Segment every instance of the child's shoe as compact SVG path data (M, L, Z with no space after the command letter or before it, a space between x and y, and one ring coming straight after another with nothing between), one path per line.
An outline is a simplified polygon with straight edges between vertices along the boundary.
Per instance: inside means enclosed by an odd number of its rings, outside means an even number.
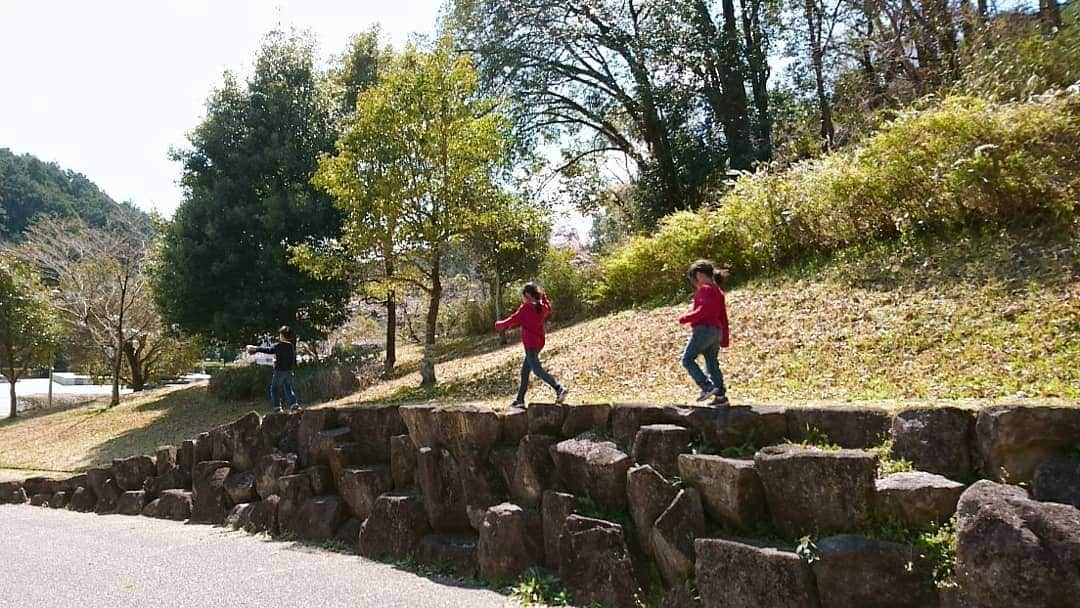
M526 404L522 401L516 400L510 405L510 409L518 410L518 409L522 410L526 409Z
M283 411L281 407L275 407L271 409L270 413L275 414L279 414Z
M560 405L564 404L567 395L570 390L566 387L561 387L557 392L556 396L555 403Z
M298 403L295 403L290 406L289 411L291 413L297 413L301 411L301 408Z
M725 394L721 394L715 396L710 405L720 407L726 407L730 406L730 402L728 398Z
M720 392L719 388L715 387L707 389L703 389L699 395L696 399L697 402L701 402L711 398L717 396Z

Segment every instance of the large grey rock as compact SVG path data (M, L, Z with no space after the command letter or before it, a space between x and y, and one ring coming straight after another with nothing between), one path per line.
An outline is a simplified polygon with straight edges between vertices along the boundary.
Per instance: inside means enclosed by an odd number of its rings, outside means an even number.
M67 509L78 512L88 512L93 511L97 499L90 487L80 486L73 491L68 504Z
M306 500L292 516L290 522L290 528L300 538L308 540L323 541L332 539L337 529L348 517L347 506L339 496L316 496Z
M355 551L358 544L359 533L361 532L363 522L355 518L350 518L340 525L336 531L333 539L344 544L354 551Z
M529 431L528 412L522 409L514 408L513 409L497 410L496 413L499 418L502 431L501 441L504 445L515 446L522 440Z
M47 504L52 497L52 494L39 493L34 495L30 497L29 502L30 506L36 506L40 507L47 506Z
M278 490L280 499L277 506L277 520L279 531L293 531L293 517L307 500L315 496L311 486L311 477L303 472L293 475L283 476L278 479Z
M668 424L654 424L641 426L634 440L632 451L633 461L638 464L648 464L664 475L673 477L678 475L678 459L680 454L688 451L691 438L690 431L681 426Z
M338 479L342 471L347 468L354 468L366 464L374 464L380 461L378 461L367 457L368 448L357 442L351 442L338 445L330 451L328 462L329 467L334 480Z
M407 429L396 405L376 405L351 410L348 415L349 420L348 425L351 431L353 440L359 445L361 450L357 464L390 464L390 442L392 437L406 433Z
M230 458L233 468L242 471L249 471L253 469L260 454L260 434L261 416L255 412L251 412L228 425L231 436L232 453Z
M21 483L28 496L32 496L40 494L53 494L64 489L64 483L60 480L48 477L38 476L24 479Z
M309 457L304 467L323 465L329 466L330 460L334 449L351 441L351 430L346 427L337 427L317 432L311 441L308 453Z
M92 491L95 496L99 495L105 492L105 485L107 481L113 478L112 466L101 466L89 469L86 474L86 486Z
M488 461L504 487L509 488L513 486L516 473L518 450L518 445L512 447L508 446L502 446L494 448L489 454Z
M114 459L112 466L113 477L122 491L128 491L141 490L145 481L155 475L156 469L153 459L148 456L135 456L125 459Z
M545 561L548 568L557 569L559 562L559 545L561 536L565 528L565 519L581 507L579 499L572 495L549 490L544 492L542 503L542 517Z
M453 458L457 465L457 469L466 505L466 513L471 527L478 531L488 508L505 501L508 496L507 490L497 470L480 451L461 448ZM489 455L497 451L492 449Z
M585 404L587 405L565 406L565 416L561 429L561 436L566 437L575 437L588 431L599 432L606 431L611 408L609 404Z
M408 433L417 449L428 447L442 447L437 440L434 428L435 420L434 413L437 407L433 405L410 405L399 407L399 413L408 430Z
M424 447L419 450L417 464L418 479L423 501L432 529L441 533L469 532L471 528L466 507L465 493L456 462L450 453L445 449Z
M136 491L129 491L125 492L118 498L117 502L116 513L122 515L140 515L146 504L146 493L141 490Z
M270 413L263 417L258 433L257 452L259 457L275 452L299 454L299 432L302 416L286 413Z
M229 513L225 520L224 526L234 529L246 529L250 527L251 517L254 511L256 503L245 503L236 504Z
M627 474L627 490L629 510L634 524L638 545L647 556L654 556L652 532L655 522L672 503L679 491L675 484L669 481L649 465L640 465L630 469Z
M99 514L112 513L116 511L117 505L120 498L123 493L114 479L110 477L102 484L100 493L96 494L97 500L94 508L94 512Z
M210 439L210 432L203 432L198 435L194 441L194 453L191 463L192 471L198 462L213 460L213 451Z
M691 429L696 437L702 440L706 446L716 449L753 446L758 447L779 443L786 437L788 428L786 408L774 406L732 406L730 407L701 407L669 408L665 409L665 421Z
M478 538L474 535L428 535L421 539L416 549L415 554L416 561L420 564L432 567L444 567L449 569L448 573L461 578L472 579L477 578L479 569L478 562Z
M697 604L694 599L694 591L689 584L680 584L669 589L661 603L659 608L696 608Z
M233 433L230 424L223 424L208 431L208 443L210 451L210 459L217 461L231 461L233 454Z
M1040 464L1035 470L1032 486L1033 497L1037 500L1071 505L1080 508L1080 458L1060 458L1046 461Z
M528 433L542 435L559 436L567 414L567 406L561 404L547 403L532 403L526 410L528 421Z
M315 495L326 495L335 493L335 482L329 466L325 465L312 465L300 471L300 473L308 475L310 480L312 490Z
M531 507L539 506L545 490L552 488L556 479L555 466L551 456L551 448L559 441L556 437L530 434L523 439L518 448L510 491L512 497L517 503Z
M655 560L664 581L670 586L693 576L695 563L694 543L697 538L705 535L705 521L699 493L692 488L683 488L673 501L655 522L652 528L652 543Z
M893 458L909 460L916 469L951 477L968 478L974 470L975 438L975 411L953 407L936 408L912 408L901 411L894 417L891 429Z
M781 533L791 536L817 531L822 532L833 531L838 532L859 530L867 523L874 498L877 458L874 454L857 450L828 451L791 445L762 448L755 456L755 466L765 492L767 505L773 522Z
M1023 489L983 480L972 485L961 497L958 507L956 573L962 596L968 605L995 607L1023 607L1034 606L1061 608L1076 606L1080 592L1080 509L1071 506L1030 500Z
M440 445L456 455L464 451L474 451L485 455L499 442L501 435L500 419L492 409L486 407L462 405L440 407L433 412L435 437Z
M503 503L489 507L486 511L479 532L477 557L481 576L488 581L514 581L530 567L543 564L544 558L543 528L540 514L511 503Z
M754 461L750 459L738 459L709 455L681 454L679 458L679 475L682 480L699 491L706 513L718 523L732 528L749 530L760 520L767 516L766 502L763 487L757 474Z
M669 421L664 406L641 404L614 404L609 411L608 423L612 436L619 445L631 449L639 428L644 425L664 423Z
M878 515L887 518L893 518L910 527L921 528L935 522L945 522L955 513L957 503L965 488L963 484L950 480L944 476L921 472L907 472L894 474L876 481L875 509Z
M255 474L250 471L246 471L240 472L233 470L224 481L224 487L229 497L229 503L235 505L254 501L257 497L255 486Z
M273 534L277 533L279 529L278 522L278 509L281 498L277 495L270 495L255 504L249 516L245 529L251 533L267 532Z
M0 482L0 504L21 504L27 502L28 497L22 482L20 481L11 481L7 482Z
M306 409L301 412L297 431L298 467L305 468L313 463L312 456L312 450L316 445L319 439L318 435L325 430L338 427L338 415L335 410L326 408ZM348 428L344 434L348 436Z
M195 461L196 447L196 440L185 440L181 445L177 458L177 467L181 469L184 473L190 477Z
M375 465L366 467L349 468L342 471L338 479L338 491L347 504L352 516L362 521L368 517L377 498L389 490L392 486L392 481L388 467Z
M619 608L632 608L636 606L636 596L641 593L633 574L634 570L621 526L607 521L571 515L566 520L560 543L559 575L563 583L579 605L599 604Z
M143 490L147 492L148 499L152 499L158 496L163 491L167 489L188 489L191 485L191 481L190 474L185 472L181 467L174 467L162 474L147 480L143 486Z
M932 575L932 567L927 561L914 554L909 547L895 543L869 539L858 535L840 535L826 538L818 542L817 558L812 565L822 608L862 608L868 606L879 608L929 608L937 606L938 598Z
M143 514L159 518L177 521L187 520L192 516L193 506L193 499L192 492L184 490L170 489L162 492L159 498L150 504L157 503L152 512L148 514L145 509Z
M696 560L696 574L703 608L817 608L819 604L813 576L807 563L795 553L763 545L713 538L700 538L695 542Z
M603 508L619 509L626 505L626 474L632 463L631 458L610 442L589 434L583 434L577 438L563 441L552 447L552 455L559 478L566 487L576 494L589 497Z
M223 523L227 510L230 506L228 494L225 488L225 481L232 471L229 461L205 461L196 464L193 470L193 477L192 508L191 519L195 522L217 524Z
M406 488L416 485L417 449L408 433L391 437L390 442L390 466L395 488Z
M260 497L265 498L278 493L278 479L281 477L296 474L298 459L297 454L283 454L277 451L261 456L255 468L255 476L256 492Z
M401 494L384 494L377 499L369 517L364 523L359 536L359 552L366 557L379 559L384 558L401 559L414 552L421 539L429 533L430 529L422 501L418 497Z
M976 438L983 474L992 479L1014 483L1032 481L1036 466L1043 461L1066 452L1080 443L1080 408L1039 406L992 406L980 410L976 424Z
M54 509L61 509L66 508L70 500L70 494L66 491L62 490L52 495L47 504L48 507Z
M866 448L881 444L887 438L891 421L888 412L880 408L865 406L835 406L831 407L792 407L786 409L788 438L799 443L807 438L808 429L814 429L826 435L831 442L844 448Z

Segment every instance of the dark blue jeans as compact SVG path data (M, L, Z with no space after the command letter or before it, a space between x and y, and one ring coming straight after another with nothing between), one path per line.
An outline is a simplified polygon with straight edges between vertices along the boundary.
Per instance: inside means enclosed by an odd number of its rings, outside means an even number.
M722 396L726 391L718 360L719 345L722 331L718 328L710 326L701 325L693 328L693 331L682 356L682 363L696 384L703 390L709 390L715 387L719 389ZM698 364L697 357L704 354L706 368L710 377L708 379Z
M529 386L530 378L530 372L533 373L552 388L557 391L561 390L561 386L542 366L539 359L539 350L525 350L525 357L521 369L520 383L517 398L517 402L524 402L525 396Z
M298 402L292 388L293 374L293 370L284 371L274 370L269 389L269 394L273 410L281 410L280 396L283 388L284 395L291 407L296 407Z

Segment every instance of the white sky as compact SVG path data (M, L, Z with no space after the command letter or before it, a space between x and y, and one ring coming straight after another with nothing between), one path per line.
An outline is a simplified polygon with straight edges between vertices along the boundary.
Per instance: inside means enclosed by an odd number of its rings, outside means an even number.
M185 135L203 119L205 99L227 69L247 75L263 34L276 27L310 29L316 36L323 59L342 51L350 35L380 23L384 37L400 48L413 33L433 35L442 0L150 0L0 0L0 148L7 147L19 154L27 153L82 173L117 201L133 200L139 207L171 216L181 199L179 164L168 160L169 147L186 145Z

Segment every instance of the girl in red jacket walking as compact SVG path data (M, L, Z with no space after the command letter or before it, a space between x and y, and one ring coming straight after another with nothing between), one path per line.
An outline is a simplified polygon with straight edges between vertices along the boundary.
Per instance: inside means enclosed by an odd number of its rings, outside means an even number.
M723 281L726 273L715 271L713 264L706 260L698 260L691 265L688 275L695 286L692 311L678 319L681 324L691 324L692 333L682 356L682 364L701 390L697 402L712 398L712 405L725 406L729 404L723 379L718 360L719 347L728 347L729 332L724 293L717 284L716 279ZM699 355L704 355L708 377L703 373L696 360Z
M526 283L522 290L523 302L517 311L507 318L495 323L495 329L500 332L521 326L521 337L525 350L525 357L521 370L520 382L517 396L511 407L517 409L526 407L524 400L529 384L530 372L535 374L557 392L555 402L560 404L564 402L568 389L557 382L541 365L539 355L545 344L544 322L551 313L551 307L546 295L534 283Z

